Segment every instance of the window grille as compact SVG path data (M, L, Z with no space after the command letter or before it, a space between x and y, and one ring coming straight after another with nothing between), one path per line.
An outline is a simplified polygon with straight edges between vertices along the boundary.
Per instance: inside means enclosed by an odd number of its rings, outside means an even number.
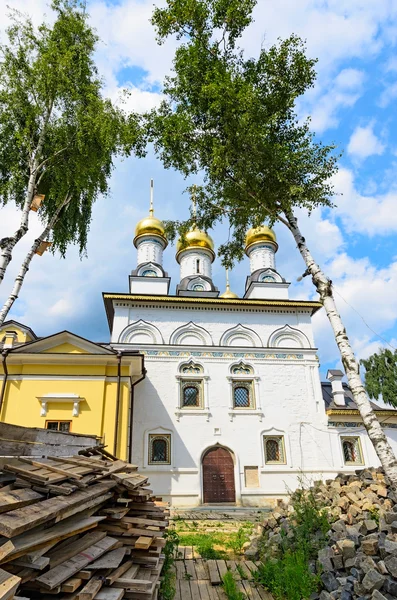
M286 462L285 457L284 440L283 436L277 436L269 437L265 436L264 440L265 460L266 464L285 464Z
M183 389L183 406L199 406L200 402L200 393L198 385L192 385L188 384Z
M363 460L361 448L360 441L358 437L354 438L342 438L342 447L344 459L345 464L363 464Z
M57 431L68 432L71 430L71 421L46 421L46 425L45 423L46 428L53 431Z
M234 386L234 408L249 408L251 403L250 400L250 391L248 386Z
M149 434L149 464L170 464L170 448L171 436L167 434L168 435L159 435Z

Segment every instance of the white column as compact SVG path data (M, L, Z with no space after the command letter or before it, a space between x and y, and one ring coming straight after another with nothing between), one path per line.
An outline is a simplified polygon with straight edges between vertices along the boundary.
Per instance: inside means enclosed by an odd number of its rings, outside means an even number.
M188 276L195 275L202 275L212 279L212 264L211 255L203 250L199 251L194 249L187 249L180 257L180 280Z
M164 246L160 241L155 238L144 238L138 241L137 254L137 264L138 266L144 263L149 262L153 262L158 264L162 266L163 262L163 252Z

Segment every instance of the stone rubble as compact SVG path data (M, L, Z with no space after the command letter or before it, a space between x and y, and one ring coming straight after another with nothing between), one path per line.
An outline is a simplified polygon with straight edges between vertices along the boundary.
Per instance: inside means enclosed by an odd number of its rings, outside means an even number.
M335 479L324 482L316 482L311 489L320 505L327 510L331 527L327 535L328 544L318 552L318 563L321 567L321 580L323 588L320 593L313 594L311 600L394 600L397 596L397 492L391 487L387 478L380 468L357 471L353 474L339 474ZM259 558L259 547L266 539L266 551L269 556L276 555L283 533L289 535L289 517L293 511L292 504L284 503L272 512L258 525L245 552L246 557L251 560ZM313 564L309 567L314 571L317 565Z

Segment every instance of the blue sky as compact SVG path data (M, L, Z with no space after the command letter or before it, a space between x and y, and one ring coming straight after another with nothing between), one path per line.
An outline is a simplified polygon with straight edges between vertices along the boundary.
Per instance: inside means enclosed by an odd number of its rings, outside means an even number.
M397 0L259 0L254 13L254 21L241 42L248 56L256 56L261 44L270 45L279 37L284 38L294 32L307 40L308 54L319 59L317 85L300 102L298 107L300 116L311 115L313 131L326 143L335 142L343 154L334 184L338 192L335 209L318 210L310 217L300 213L300 222L313 254L334 282L337 300L354 347L359 357L366 357L384 343L374 332L393 345L397 346L397 190L396 173L397 151L397 60L395 43L397 38ZM166 171L151 151L143 161L132 158L118 163L111 180L112 196L97 202L88 241L88 257L80 260L75 249L71 248L65 261L48 253L34 260L20 298L15 305L11 317L29 324L39 336L66 329L99 341L107 341L109 334L101 297L102 291L128 291L128 273L136 266L136 256L132 241L136 222L147 213L150 177L155 179L155 204L157 216L168 220L188 213L188 200L183 191L186 184L178 173ZM171 67L176 41L157 47L150 22L153 0L120 0L116 2L94 0L87 3L87 9L102 41L97 51L97 62L105 82L105 94L116 100L122 87L130 89L129 109L143 110L157 105L161 98L161 82ZM292 283L290 290L292 298L315 298L310 281L296 282L304 267L289 232L281 226L275 226L280 248L277 255L278 271ZM341 366L325 314L318 314L313 321L323 375L327 367ZM0 290L0 301L6 296L19 263L40 225L32 213L31 230L16 252L6 279ZM52 16L45 0L10 0L9 5L27 11L37 23ZM0 236L8 234L17 225L17 216L13 206L0 210ZM249 268L247 259L235 267L231 275L232 288L241 295ZM169 246L165 254L165 267L173 278L173 290L179 275L173 247ZM214 279L219 288L224 289L224 272L218 259L214 265ZM217 246L225 239L226 227L221 225L212 233ZM6 23L6 5L0 7L0 23Z

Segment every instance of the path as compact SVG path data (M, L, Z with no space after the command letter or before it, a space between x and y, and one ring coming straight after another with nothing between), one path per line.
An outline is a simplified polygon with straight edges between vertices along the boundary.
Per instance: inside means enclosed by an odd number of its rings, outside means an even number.
M233 573L238 587L248 600L273 600L272 595L259 586L254 585L251 571L256 570L256 564L250 561L208 560L200 558L196 550L191 547L179 547L180 557L175 563L176 573L176 591L175 600L228 600L221 585L223 575L230 569Z
M171 519L180 519L197 521L202 520L220 520L225 521L229 520L236 521L250 521L254 522L259 521L264 517L264 513L270 512L271 508L260 508L254 509L246 507L231 507L225 508L225 506L216 507L214 506L209 507L202 506L195 508L186 509L176 508L171 508Z

